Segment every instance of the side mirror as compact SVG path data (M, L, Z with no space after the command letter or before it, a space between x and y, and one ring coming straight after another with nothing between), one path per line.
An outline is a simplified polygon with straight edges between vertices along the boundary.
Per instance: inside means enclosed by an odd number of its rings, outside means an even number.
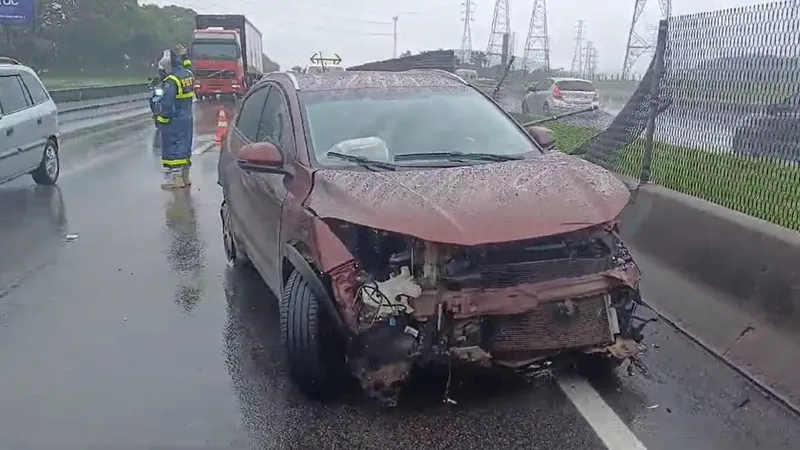
M525 129L531 137L538 143L541 148L547 151L555 150L555 141L553 133L549 128L538 126L530 126Z
M528 91L526 92L536 92L536 87L534 86L528 86L526 90Z
M284 167L284 161L283 154L274 144L263 142L245 145L240 151L237 160L238 167L247 172L266 173L281 174L288 175L289 173Z

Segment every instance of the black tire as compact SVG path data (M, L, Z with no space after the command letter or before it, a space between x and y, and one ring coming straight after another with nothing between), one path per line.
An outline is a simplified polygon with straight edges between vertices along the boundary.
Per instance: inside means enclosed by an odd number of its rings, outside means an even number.
M316 399L326 398L337 392L345 373L345 361L342 340L333 330L332 321L326 314L323 305L313 294L308 284L297 271L293 270L284 288L279 305L281 324L281 341L286 351L289 373L292 380L307 396Z
M220 214L222 225L222 235L225 254L230 265L235 266L242 266L250 264L250 260L235 233L229 209L227 200L223 200L220 209Z
M548 103L546 103L546 102L542 104L542 108L541 109L543 115L547 117L551 117L553 114L551 109Z
M33 179L36 184L43 185L55 185L60 175L60 158L57 143L52 139L48 139L43 152L42 159L39 166L31 173Z

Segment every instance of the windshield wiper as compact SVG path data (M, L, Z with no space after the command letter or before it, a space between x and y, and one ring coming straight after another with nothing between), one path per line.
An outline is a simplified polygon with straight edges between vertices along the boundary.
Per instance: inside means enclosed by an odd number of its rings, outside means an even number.
M522 156L514 155L503 155L484 153L450 152L423 152L407 154L395 155L394 159L398 161L424 160L427 159L445 159L454 161L473 160L501 162L524 159Z
M376 168L386 170L392 171L396 170L397 166L391 163L373 160L360 156L349 155L337 152L330 151L325 154L328 156L333 157L354 163L369 170L375 171Z

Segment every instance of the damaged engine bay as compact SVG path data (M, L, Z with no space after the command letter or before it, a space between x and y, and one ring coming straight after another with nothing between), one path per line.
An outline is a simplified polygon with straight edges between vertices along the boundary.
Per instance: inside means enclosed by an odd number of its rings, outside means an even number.
M337 221L328 224L354 258L330 271L329 280L338 310L353 336L348 343L346 357L350 372L356 376L367 395L390 407L396 404L401 388L415 366L455 366L516 372L534 378L561 364L571 364L582 358L605 358L611 367L629 360L629 367L643 368L639 355L644 351L642 330L648 322L636 316L637 307L642 305L638 287L641 273L620 238L614 223L559 235L505 243L466 246L426 242L416 238Z

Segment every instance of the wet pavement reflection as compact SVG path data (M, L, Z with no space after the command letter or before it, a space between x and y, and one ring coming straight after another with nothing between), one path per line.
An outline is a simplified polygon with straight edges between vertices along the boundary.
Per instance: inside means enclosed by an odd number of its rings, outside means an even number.
M198 236L197 212L194 206L190 189L169 192L165 207L165 224L170 233L170 245L165 251L173 275L176 279L176 285L175 302L187 313L191 312L203 296L201 281L203 274L206 245Z
M21 282L22 278L47 260L50 252L55 247L61 246L67 237L66 233L67 221L66 207L61 189L57 186L34 186L16 182L0 186L0 256L0 299L8 286Z

